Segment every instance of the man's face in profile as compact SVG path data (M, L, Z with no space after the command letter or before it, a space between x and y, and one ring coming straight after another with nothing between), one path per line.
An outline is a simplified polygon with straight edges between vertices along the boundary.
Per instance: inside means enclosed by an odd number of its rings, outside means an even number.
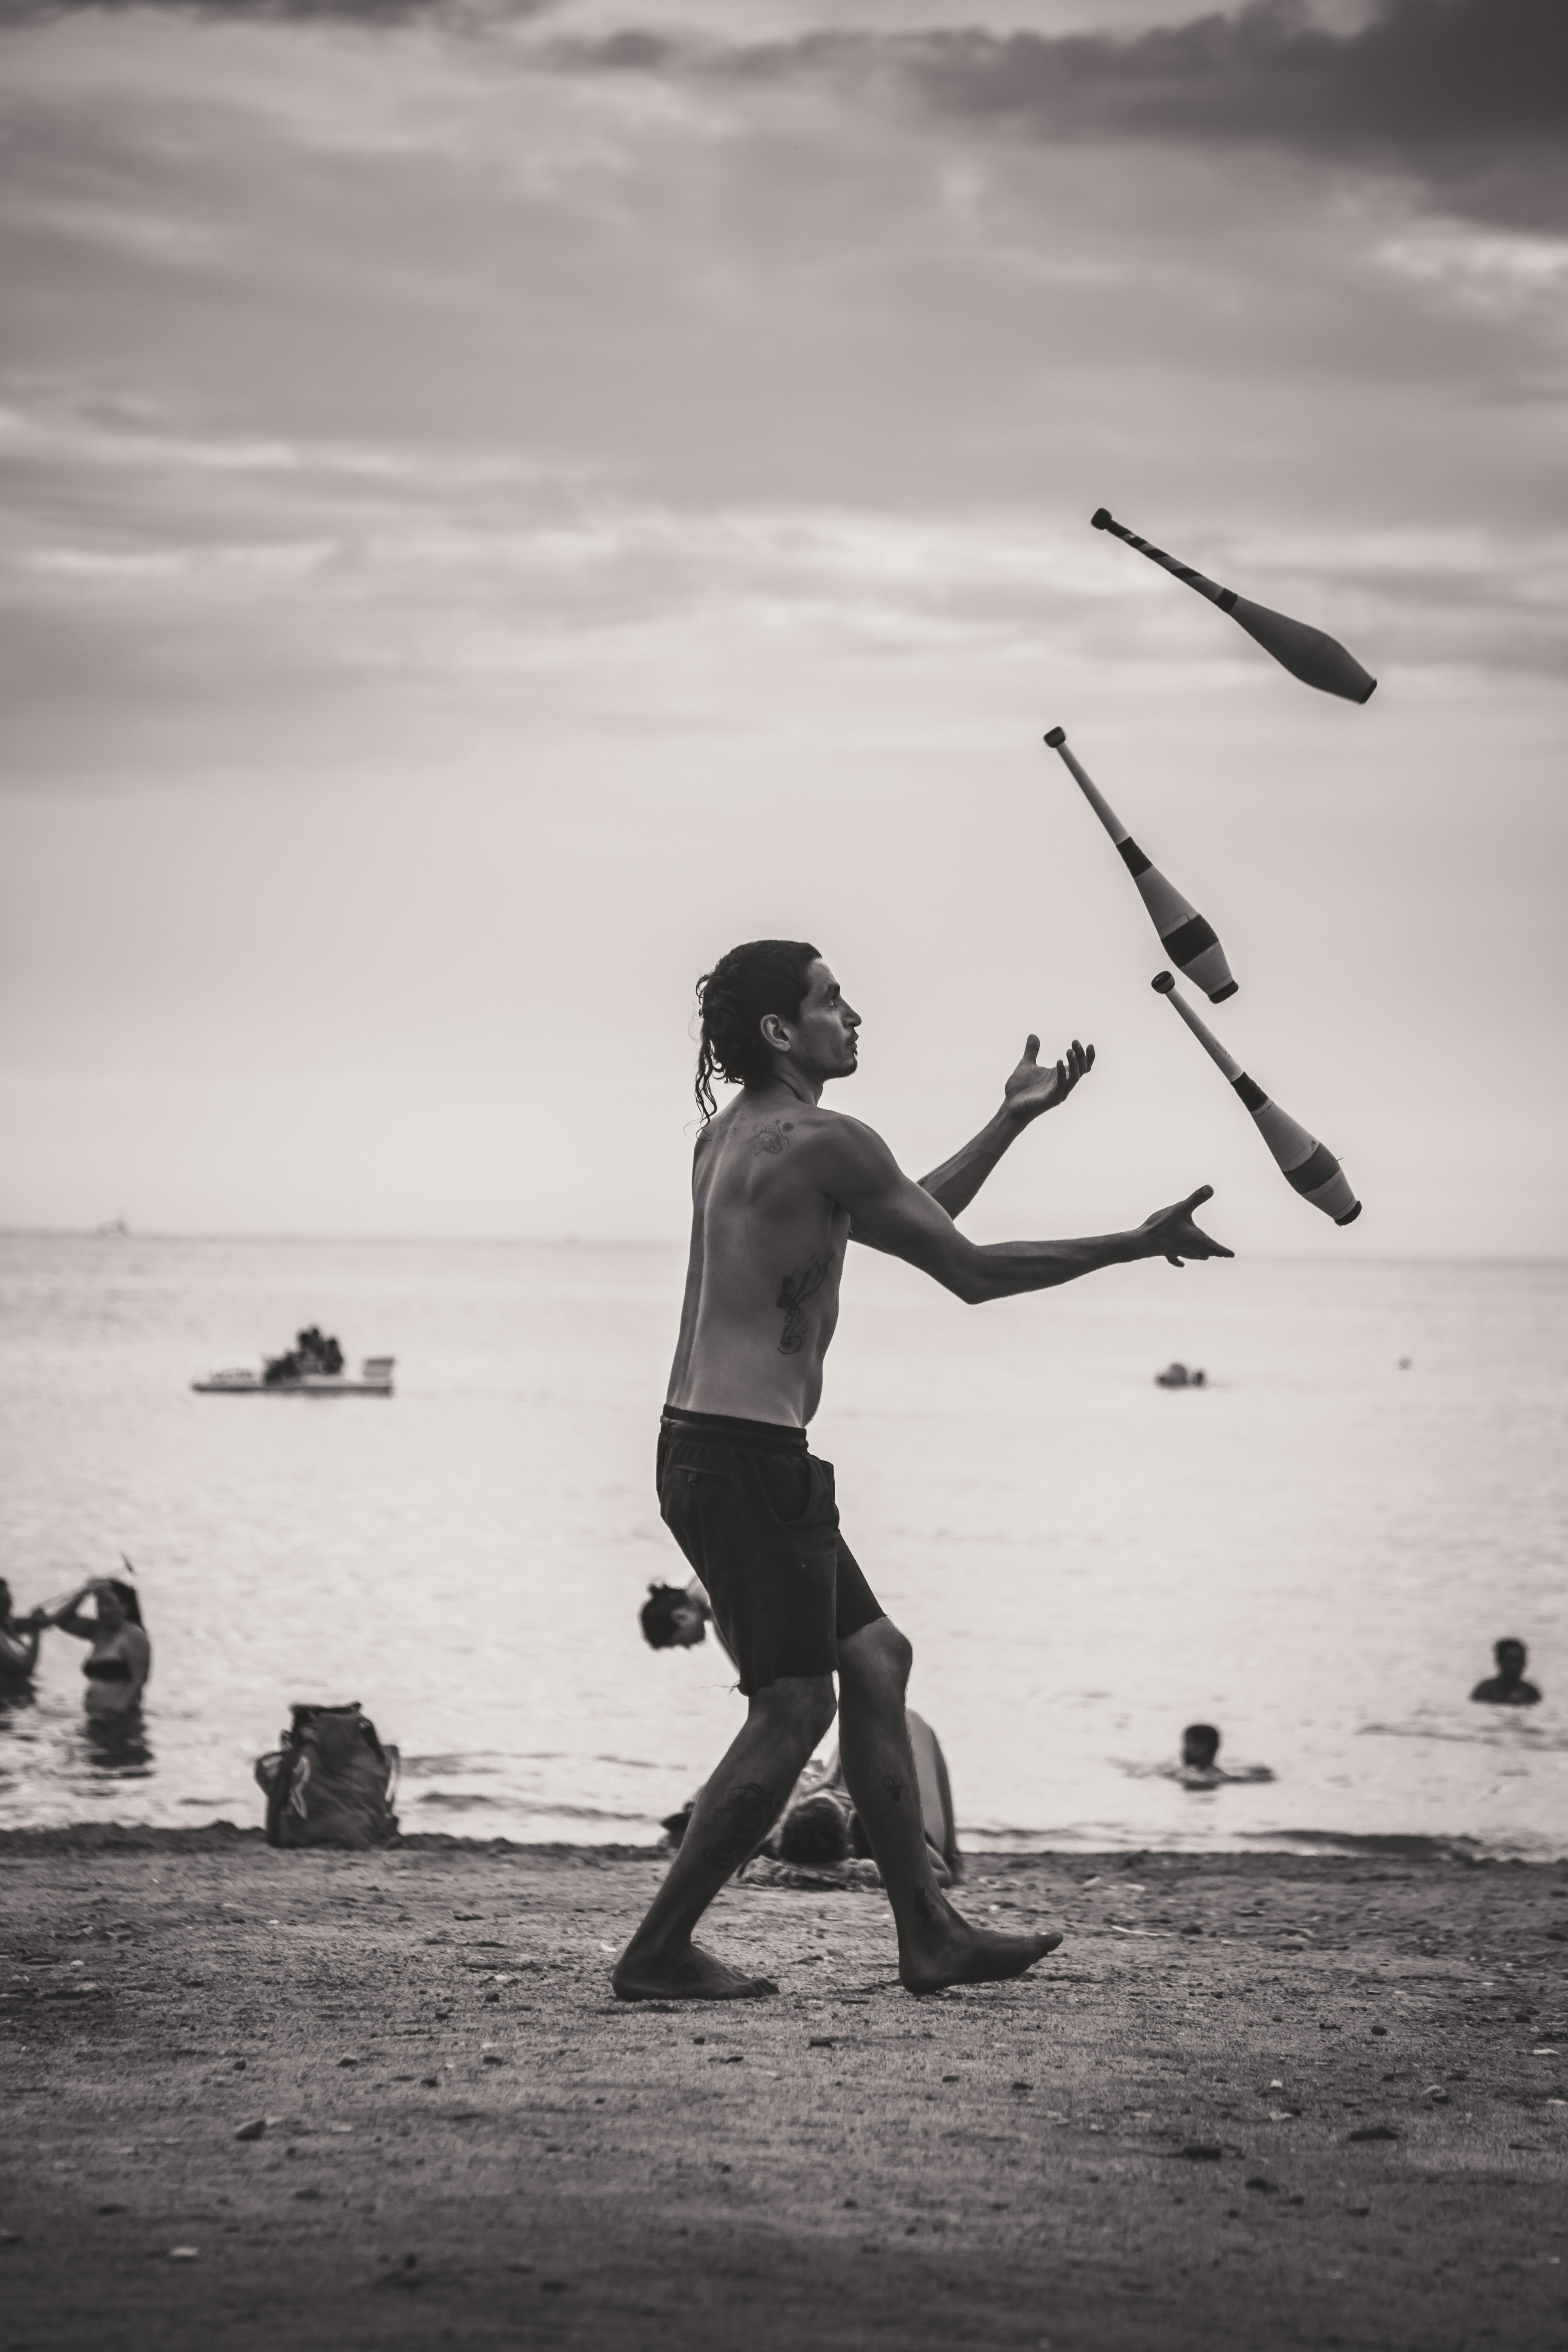
M810 967L808 989L795 1020L788 1024L795 1066L804 1076L826 1080L853 1074L858 1066L858 1031L861 1018L845 1000L838 982L826 962L819 958Z

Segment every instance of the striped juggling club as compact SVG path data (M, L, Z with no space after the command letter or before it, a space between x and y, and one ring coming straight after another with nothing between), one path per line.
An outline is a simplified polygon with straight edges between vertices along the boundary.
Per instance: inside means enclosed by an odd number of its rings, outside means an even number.
M1152 863L1099 791L1068 745L1065 731L1059 725L1044 736L1045 744L1058 751L1116 846L1141 895L1166 953L1213 1002L1219 1003L1236 992L1238 984L1232 976L1222 947L1212 927Z
M1109 530L1225 611L1278 662L1304 684L1359 704L1367 702L1377 683L1339 642L1321 631L1258 604L1218 584L1133 533L1100 507L1091 518L1093 528Z
M1173 975L1166 971L1154 977L1152 988L1166 997L1228 1080L1252 1117L1276 1162L1293 1189L1338 1224L1347 1225L1359 1216L1362 1209L1336 1157L1272 1100L1228 1053L1178 992Z

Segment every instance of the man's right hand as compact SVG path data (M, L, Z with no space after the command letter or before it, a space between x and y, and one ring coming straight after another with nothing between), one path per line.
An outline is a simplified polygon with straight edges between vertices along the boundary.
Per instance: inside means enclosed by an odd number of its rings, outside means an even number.
M1195 1209L1213 1196L1213 1187L1205 1184L1183 1201L1149 1217L1137 1231L1147 1239L1141 1255L1164 1255L1172 1265L1180 1267L1186 1259L1231 1258L1236 1253L1202 1232L1193 1220Z

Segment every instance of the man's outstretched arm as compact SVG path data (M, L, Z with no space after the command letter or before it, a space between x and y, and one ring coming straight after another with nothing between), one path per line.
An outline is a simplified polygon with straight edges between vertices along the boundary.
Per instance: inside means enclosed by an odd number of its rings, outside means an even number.
M1037 1118L1061 1104L1094 1065L1095 1048L1074 1040L1066 1055L1043 1069L1037 1062L1039 1038L1031 1032L1017 1066L1005 1084L1003 1104L984 1127L945 1162L919 1180L921 1188L954 1219L966 1208L1015 1139ZM856 1224L850 1238L874 1247L880 1246Z
M969 1304L1057 1286L1104 1266L1163 1255L1178 1266L1189 1258L1231 1257L1234 1253L1205 1234L1194 1223L1194 1212L1213 1194L1208 1185L1127 1232L1061 1241L1024 1241L977 1246L962 1234L942 1205L900 1171L886 1145L874 1131L850 1118L836 1120L814 1139L812 1176L823 1190L849 1212L854 1232L873 1246L915 1265Z

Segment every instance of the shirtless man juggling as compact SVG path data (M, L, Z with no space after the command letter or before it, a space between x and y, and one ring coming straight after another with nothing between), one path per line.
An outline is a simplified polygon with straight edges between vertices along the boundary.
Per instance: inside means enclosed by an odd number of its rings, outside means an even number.
M744 1726L702 1790L669 1873L611 1977L620 1999L745 1999L776 1991L770 1979L742 1976L691 1942L700 1916L771 1828L816 1745L839 1712L841 1766L891 1901L903 1983L912 1992L1017 1976L1062 1940L1058 1934L1003 1935L975 1929L948 1902L931 1876L903 1706L911 1646L882 1612L839 1529L832 1466L809 1454L805 1429L817 1405L850 1238L908 1261L969 1304L1051 1287L1102 1267L1148 1258L1230 1257L1192 1221L1208 1186L1129 1232L1088 1239L973 1244L953 1223L1019 1131L1066 1097L1092 1066L1094 1050L1077 1045L1053 1067L1040 1068L1032 1035L994 1118L968 1145L916 1185L863 1122L819 1108L825 1084L856 1072L859 1018L814 946L757 940L728 953L702 982L698 1100L706 1119L695 1149L693 1230L680 1329L658 1449L660 1513L706 1589L750 1707ZM713 1117L713 1074L743 1090Z

